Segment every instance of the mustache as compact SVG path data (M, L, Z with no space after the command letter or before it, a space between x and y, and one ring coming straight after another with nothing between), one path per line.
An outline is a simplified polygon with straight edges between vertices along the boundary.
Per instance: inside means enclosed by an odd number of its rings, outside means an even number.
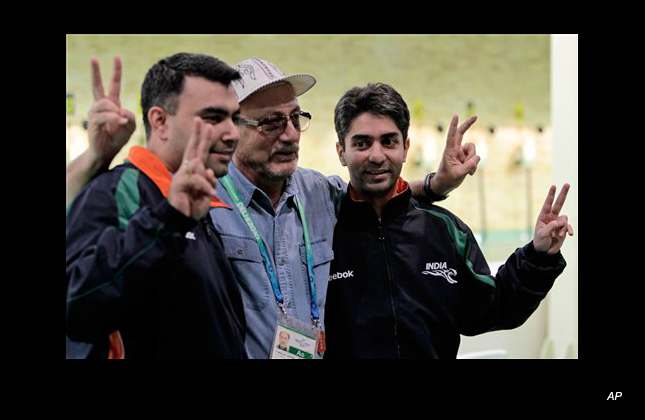
M298 145L291 145L293 146L289 146L281 147L280 149L273 151L272 155L279 154L285 154L296 153L300 150Z
M363 168L363 171L366 172L392 172L392 168L386 165L387 166L371 166Z

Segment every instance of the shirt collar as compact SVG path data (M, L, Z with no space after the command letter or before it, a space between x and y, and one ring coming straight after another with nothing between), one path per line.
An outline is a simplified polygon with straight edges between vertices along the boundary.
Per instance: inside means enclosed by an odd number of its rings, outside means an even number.
M143 172L147 176L148 176L159 189L164 197L168 199L168 196L172 179L172 175L160 158L148 149L138 146L132 146L129 151L129 154L126 160ZM211 203L211 207L225 207L230 208L228 205L221 201L218 197L214 197Z

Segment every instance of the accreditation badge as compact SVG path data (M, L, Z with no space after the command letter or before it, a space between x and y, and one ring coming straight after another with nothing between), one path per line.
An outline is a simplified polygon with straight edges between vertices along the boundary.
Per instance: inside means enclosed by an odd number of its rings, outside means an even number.
M270 359L313 359L318 347L318 335L317 330L314 326L301 321L295 318L279 312L278 319L271 350Z

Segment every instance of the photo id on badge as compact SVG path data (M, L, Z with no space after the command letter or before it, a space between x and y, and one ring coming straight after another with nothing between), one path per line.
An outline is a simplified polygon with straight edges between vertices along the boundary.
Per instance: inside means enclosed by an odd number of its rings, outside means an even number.
M278 319L270 356L271 359L313 359L317 348L317 335L314 327L294 318L279 312Z

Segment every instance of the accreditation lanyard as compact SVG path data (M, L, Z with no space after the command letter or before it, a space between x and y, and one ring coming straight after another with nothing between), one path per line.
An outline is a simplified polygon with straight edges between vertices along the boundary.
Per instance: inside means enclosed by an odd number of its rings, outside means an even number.
M246 206L242 201L238 190L229 175L219 178L231 198L242 218L249 228L255 239L258 244L265 268L271 284L278 305L282 312L285 313L284 305L284 299L282 294L266 247L252 219ZM311 313L312 321L316 327L320 327L319 314L316 302L317 296L315 278L313 268L313 255L310 242L306 218L303 206L296 194L294 200L301 220L305 245L306 257L311 299Z

